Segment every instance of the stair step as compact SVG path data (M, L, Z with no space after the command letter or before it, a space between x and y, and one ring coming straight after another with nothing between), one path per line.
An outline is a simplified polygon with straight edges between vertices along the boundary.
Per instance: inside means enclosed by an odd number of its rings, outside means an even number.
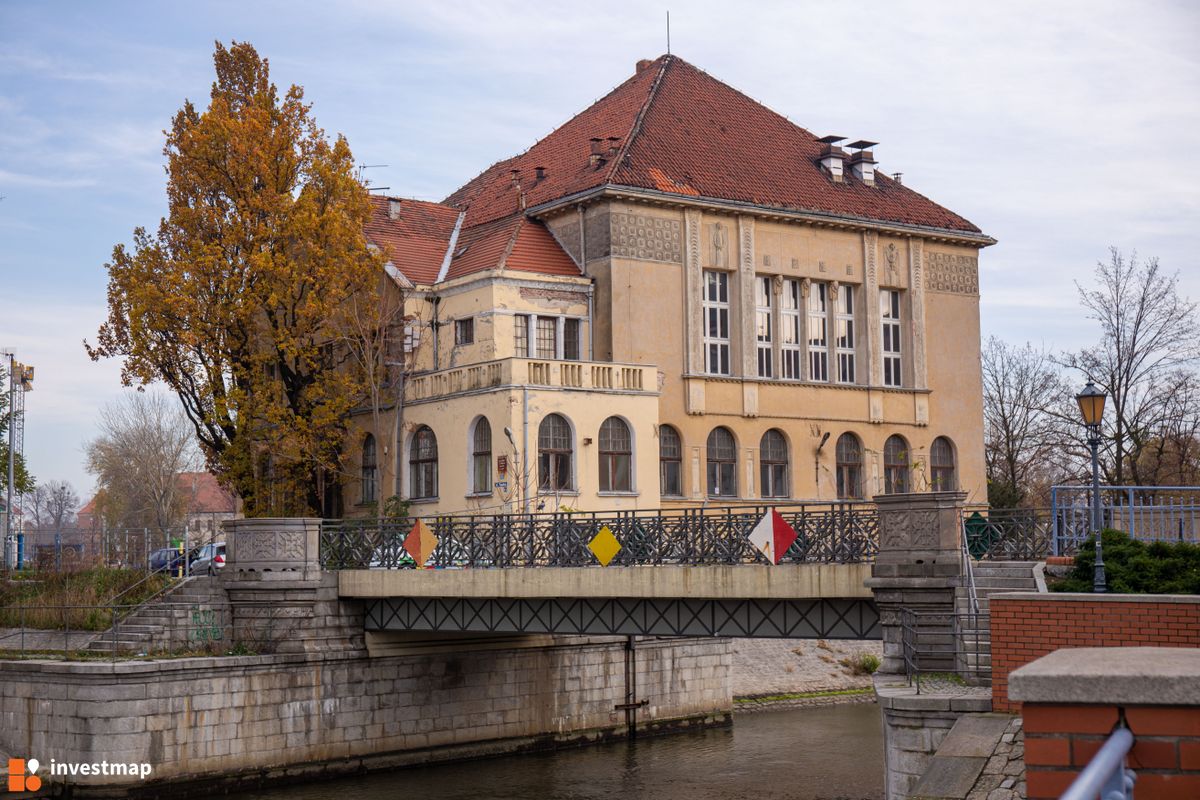
M1036 590L1037 586L1036 580L1031 577L1024 578L1006 577L986 577L976 576L974 580L974 584L977 589L986 589L984 588L1007 590L1018 590L1027 588Z

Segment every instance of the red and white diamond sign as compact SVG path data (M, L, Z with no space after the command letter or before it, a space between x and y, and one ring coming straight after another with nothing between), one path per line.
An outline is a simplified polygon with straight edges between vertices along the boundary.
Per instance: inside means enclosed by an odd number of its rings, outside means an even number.
M773 564L777 564L797 538L797 533L783 518L775 509L771 509L753 528L748 537L749 541Z

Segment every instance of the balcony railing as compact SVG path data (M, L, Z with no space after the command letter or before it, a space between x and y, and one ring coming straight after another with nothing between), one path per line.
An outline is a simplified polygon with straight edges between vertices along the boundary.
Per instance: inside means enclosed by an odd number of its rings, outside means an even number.
M609 362L594 362L509 358L448 369L408 378L405 390L405 401L411 402L504 386L523 386L625 392L653 392L657 387L656 367Z
M599 566L588 545L606 526L621 546L611 563L615 566L648 565L713 565L769 563L746 537L770 506L732 506L627 512L527 514L431 517L424 520L439 541L426 566L450 568L560 567ZM849 503L845 504L806 504L775 507L799 535L780 563L856 563L874 559L878 549L878 518L874 504ZM412 568L416 566L403 545L416 520L406 518L378 520L326 520L321 530L320 562L325 569Z

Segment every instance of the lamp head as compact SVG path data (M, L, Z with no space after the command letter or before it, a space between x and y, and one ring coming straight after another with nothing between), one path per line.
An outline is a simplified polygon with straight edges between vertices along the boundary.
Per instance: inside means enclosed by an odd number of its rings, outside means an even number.
M1083 390L1075 397L1085 424L1093 427L1098 426L1102 421L1106 397L1105 393L1097 388L1092 381L1089 381Z
M516 447L513 433L510 427L506 426L503 429L504 434L513 446Z

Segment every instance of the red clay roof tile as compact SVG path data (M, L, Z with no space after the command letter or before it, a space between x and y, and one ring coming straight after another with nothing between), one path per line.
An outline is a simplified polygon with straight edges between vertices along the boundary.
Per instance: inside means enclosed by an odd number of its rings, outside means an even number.
M373 195L371 199L371 215L364 229L369 240L385 251L387 257L412 283L428 285L435 282L459 215L458 210L439 203L382 197ZM395 204L396 216L391 217L392 204Z

